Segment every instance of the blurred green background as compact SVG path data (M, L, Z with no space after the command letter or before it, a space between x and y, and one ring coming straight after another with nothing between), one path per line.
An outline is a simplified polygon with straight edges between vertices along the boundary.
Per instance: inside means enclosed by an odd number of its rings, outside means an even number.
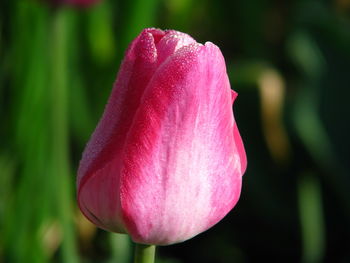
M211 41L220 47L225 57L232 87L240 94L234 105L235 115L245 144L248 157L248 168L244 178L241 199L233 211L212 229L182 244L157 248L157 263L201 262L205 263L246 262L350 262L350 67L350 0L315 1L311 0L276 1L258 0L237 1L217 0L138 0L132 1L106 0L84 9L66 7L52 8L43 2L27 0L1 0L0 6L0 262L72 262L132 262L132 245L127 236L111 234L97 229L84 219L77 208L75 200L75 176L81 153L101 114L110 92L124 51L128 44L145 27L171 28L188 33L199 42Z

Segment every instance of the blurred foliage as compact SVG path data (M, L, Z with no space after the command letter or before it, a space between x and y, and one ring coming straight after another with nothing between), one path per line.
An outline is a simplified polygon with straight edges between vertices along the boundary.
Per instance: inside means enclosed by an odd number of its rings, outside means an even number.
M170 28L189 33L200 42L211 41L220 47L225 57L232 86L240 94L234 105L235 114L246 147L248 158L248 169L245 175L241 199L236 208L214 228L184 243L158 248L158 262L166 263L193 262L259 262L263 259L273 262L350 262L350 127L348 103L350 96L350 0L317 1L313 0L274 1L258 0L239 1L219 0L137 0L133 1L103 0L99 4L83 9L64 7L54 8L35 0L0 1L0 262L122 262L130 262L132 245L127 236L110 234L95 228L78 211L75 200L75 174L82 151L102 112L127 45L144 27Z

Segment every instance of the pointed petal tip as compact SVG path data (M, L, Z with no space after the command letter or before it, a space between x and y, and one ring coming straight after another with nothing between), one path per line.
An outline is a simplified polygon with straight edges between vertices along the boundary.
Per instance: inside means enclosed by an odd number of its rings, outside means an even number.
M236 99L238 95L238 93L233 90L231 90L231 95L232 105Z

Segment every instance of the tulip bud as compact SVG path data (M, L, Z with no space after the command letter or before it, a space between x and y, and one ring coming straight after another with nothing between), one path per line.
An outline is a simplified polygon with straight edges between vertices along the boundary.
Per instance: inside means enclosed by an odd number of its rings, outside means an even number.
M234 207L240 196L242 176L246 168L246 157L243 144L232 111L232 104L237 94L231 90L223 57L218 47L209 42L204 45L198 43L187 34L171 30L163 31L151 28L143 31L131 44L126 53L104 113L83 154L78 173L77 183L79 207L88 219L102 229L120 233L128 233L136 243L166 245L184 241L208 229L218 222Z

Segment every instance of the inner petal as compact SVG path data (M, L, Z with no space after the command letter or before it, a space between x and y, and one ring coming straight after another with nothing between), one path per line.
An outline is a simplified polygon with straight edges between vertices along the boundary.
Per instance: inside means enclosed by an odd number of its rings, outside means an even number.
M182 47L189 45L196 42L193 38L188 35L184 33L172 30L168 30L170 31L166 31L166 35L163 37L161 39L156 45L158 58L158 66L162 64L165 60L176 52L176 51Z

